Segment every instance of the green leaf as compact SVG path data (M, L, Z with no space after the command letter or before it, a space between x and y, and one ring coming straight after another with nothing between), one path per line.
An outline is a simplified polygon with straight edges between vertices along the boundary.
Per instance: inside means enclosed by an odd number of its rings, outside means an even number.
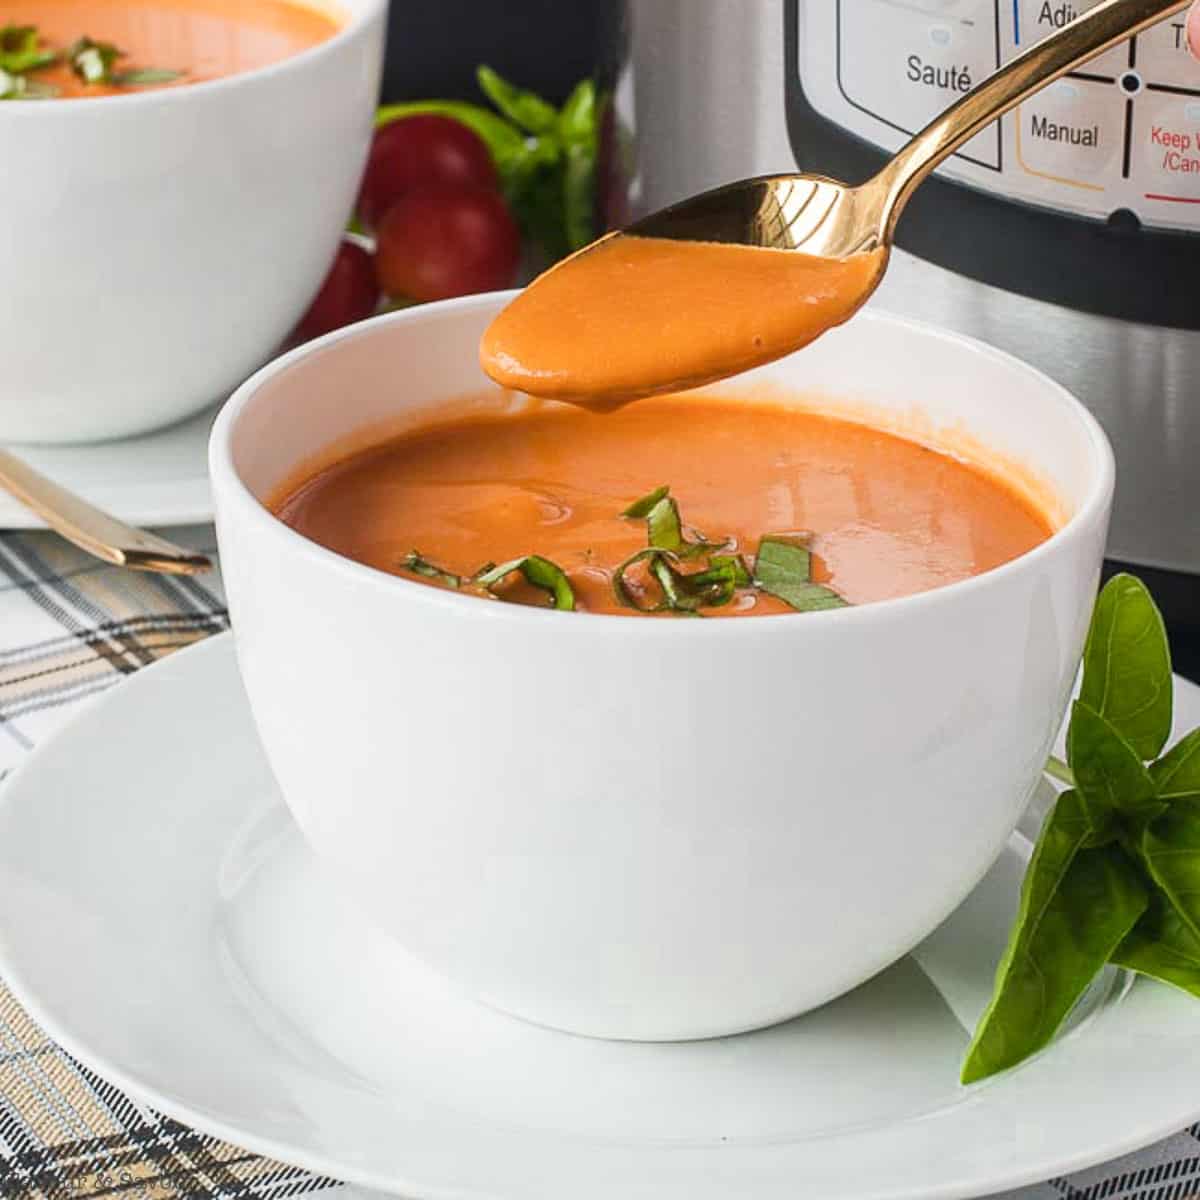
M693 543L684 537L681 518L676 501L669 494L669 488L664 485L636 501L620 514L625 518L645 518L647 522L648 540L651 547L669 552L682 558L690 558L709 553L720 548L718 544L710 543L702 537Z
M526 153L525 138L521 131L501 117L481 106L461 101L435 99L384 105L377 110L375 122L377 128L396 120L415 115L432 114L451 117L471 129L484 141L502 178L506 178L512 168Z
M1193 936L1200 940L1200 802L1180 802L1175 804L1143 830L1139 845L1140 856L1152 878Z
M463 582L460 576L437 566L427 560L414 549L405 558L400 564L401 568L417 575L434 580L448 587L456 589L461 587Z
M1170 653L1162 617L1144 583L1129 574L1117 574L1103 587L1094 610L1084 655L1084 668L1080 699L1113 726L1144 761L1159 755L1170 734L1173 696Z
M595 83L590 77L578 83L567 99L557 117L557 130L559 138L565 145L585 143L594 150L598 135L598 120L599 112Z
M992 999L979 1023L962 1068L962 1083L971 1083L1013 1066L1048 1044L1090 982L1129 933L1145 909L1149 898L1139 871L1118 845L1084 849L1090 828L1076 792L1064 792L1046 819L1023 882L1018 914L998 969Z
M731 602L739 586L749 586L750 580L749 573L740 555L714 555L706 569L689 573L678 570L665 553L652 562L651 572L660 584L669 607L677 611L696 612L703 607L721 607Z
M515 572L520 572L530 584L550 593L552 608L564 611L572 611L575 607L575 597L567 576L556 564L538 555L528 555L502 564L474 576L471 582L490 591L505 578Z
M89 37L85 36L76 40L66 51L66 57L74 73L87 85L111 83L113 75L112 68L117 59L125 53L111 43L97 42Z
M650 513L660 501L669 495L669 485L662 485L635 501L619 514L624 518L641 519L648 517Z
M1115 817L1141 822L1157 816L1166 806L1158 797L1153 779L1136 752L1115 727L1081 700L1073 702L1068 737L1068 757L1082 803L1094 834L1116 833Z
M479 87L503 115L532 134L543 134L555 128L558 121L558 113L555 107L534 92L519 88L505 80L489 66L481 65L475 71Z
M1182 989L1200 999L1200 939L1182 920L1171 904L1162 895L1155 895L1145 913L1114 953L1111 960L1114 964Z
M567 240L571 249L578 249L594 240L598 234L596 218L596 182L599 114L594 81L586 78L576 86L561 110L557 123L558 138L565 151L563 190L563 219Z
M644 605L638 602L637 594L630 588L626 575L628 571L640 562L657 559L663 556L663 552L652 547L643 549L632 555L619 565L613 573L612 586L615 597L620 604L639 612L648 613L663 611L669 606L666 597L654 604Z
M187 73L181 70L146 68L114 73L111 78L112 83L119 86L142 86L160 84L177 81Z
M1200 728L1185 736L1165 755L1151 765L1150 772L1157 788L1159 797L1169 803L1179 800L1200 799Z
M796 611L803 612L846 607L848 603L830 588L810 582L811 558L807 536L798 534L773 534L764 536L760 541L753 574L754 584L787 603Z
M42 45L37 26L7 24L0 29L0 69L7 74L21 74L53 64L58 58L57 53Z

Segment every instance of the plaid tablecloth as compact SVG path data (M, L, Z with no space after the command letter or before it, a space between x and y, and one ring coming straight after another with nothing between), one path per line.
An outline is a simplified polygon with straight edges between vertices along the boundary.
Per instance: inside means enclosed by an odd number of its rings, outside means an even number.
M100 1196L147 1200L281 1200L338 1187L335 1182L261 1158L192 1131L136 1103L88 1071L46 1038L14 1001L0 979L0 1200L84 1200ZM178 579L127 572L99 564L49 534L0 534L0 780L83 702L158 658L228 627L219 577ZM1101 1167L1008 1194L1021 1200L1192 1200L1200 1197L1200 1124L1149 1149ZM205 527L170 531L172 539L212 552L212 530ZM1200 1049L1197 1045L1197 1091L1200 1096ZM350 1200L351 1189L343 1189L337 1200Z

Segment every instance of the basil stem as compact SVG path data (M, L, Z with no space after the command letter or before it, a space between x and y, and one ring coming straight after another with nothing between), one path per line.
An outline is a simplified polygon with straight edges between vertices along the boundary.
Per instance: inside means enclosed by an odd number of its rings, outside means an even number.
M534 92L519 88L505 80L488 65L480 65L475 74L480 89L503 115L530 133L537 135L554 129L558 121L558 113L555 107Z
M556 564L538 555L527 555L502 564L474 576L471 582L489 591L513 572L520 572L529 584L549 592L551 599L551 607L564 611L572 611L575 607L575 597L567 576Z
M1145 586L1133 576L1118 573L1102 590L1094 611L1084 654L1084 672L1079 699L1103 718L1128 742L1142 760L1153 759L1161 752L1171 730L1173 688L1169 648L1161 615Z
M434 580L448 587L456 589L462 586L461 577L435 565L413 550L405 558L401 564L401 568L417 575Z
M760 541L754 569L753 581L756 586L782 600L798 612L816 611L846 607L848 603L830 588L811 582L811 556L806 535L797 534L773 534L764 536Z
M1085 849L1091 828L1077 793L1069 791L1060 796L1043 827L1023 881L1018 914L999 967L993 997L976 1030L962 1069L962 1083L970 1083L1015 1065L1048 1044L1089 983L1133 929L1147 906L1149 897L1139 871L1117 844Z

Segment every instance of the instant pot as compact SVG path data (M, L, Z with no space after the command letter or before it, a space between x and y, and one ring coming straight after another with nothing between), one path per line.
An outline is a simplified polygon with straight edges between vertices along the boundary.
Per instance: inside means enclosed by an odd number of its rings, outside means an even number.
M1200 65L1187 53L1182 14L1087 63L978 135L918 190L898 225L898 250L875 304L979 337L1038 366L1085 401L1105 426L1116 451L1119 484L1108 553L1150 582L1168 617L1180 665L1194 673L1200 665L1200 144ZM917 130L1001 64L1090 6L1083 0L631 0L635 106L641 177L639 207L648 211L737 177L803 168L857 183L870 176Z

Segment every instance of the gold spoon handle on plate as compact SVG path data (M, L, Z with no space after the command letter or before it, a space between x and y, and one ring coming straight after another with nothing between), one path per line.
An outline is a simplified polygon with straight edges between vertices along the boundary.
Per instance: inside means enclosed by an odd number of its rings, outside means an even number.
M172 574L193 574L211 569L212 563L205 555L195 553L156 536L123 523L42 475L13 454L0 449L0 485L26 506L43 518L49 526L69 541L103 561L133 569Z
M1060 30L1012 60L916 134L864 189L885 189L885 210L888 214L886 241L890 243L896 220L913 190L942 161L990 123L1063 74L1161 20L1188 7L1190 0L1105 0ZM1200 67L1197 63L1197 79L1200 86Z

